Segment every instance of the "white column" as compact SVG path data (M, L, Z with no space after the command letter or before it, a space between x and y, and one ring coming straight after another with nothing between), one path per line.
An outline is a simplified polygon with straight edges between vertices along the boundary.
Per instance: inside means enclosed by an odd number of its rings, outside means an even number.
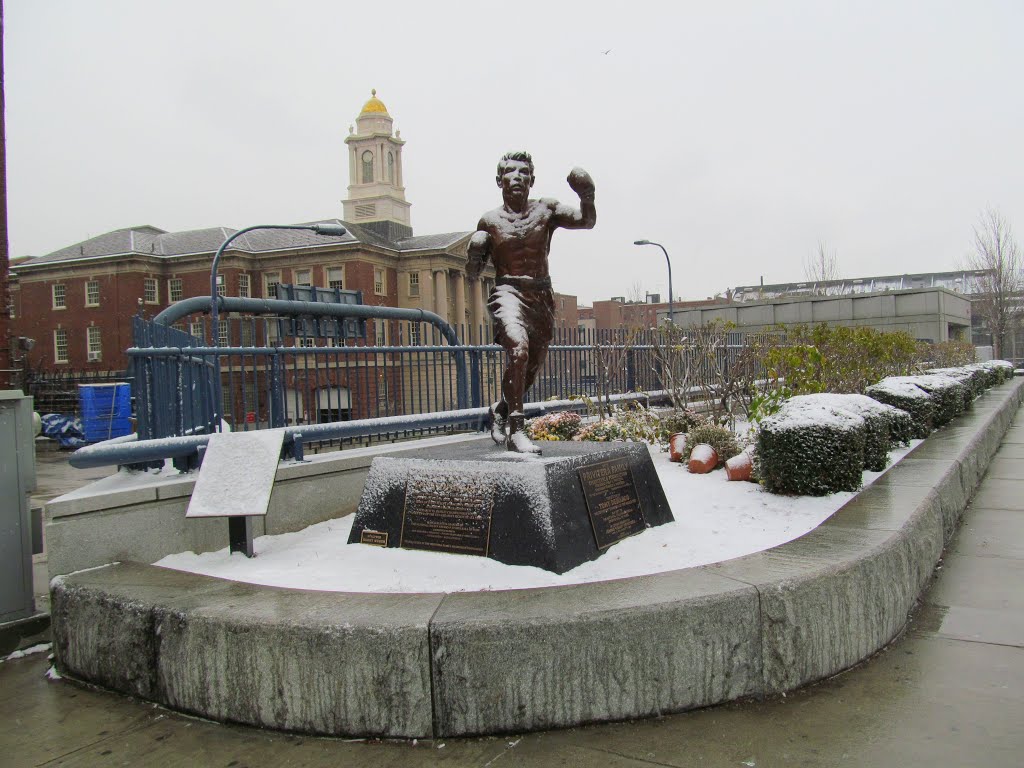
M434 275L435 279L435 306L434 311L443 319L448 320L448 285L447 270L436 270Z
M485 323L483 291L483 279L471 280L471 311L472 337L477 344L484 343L484 341L478 337L481 328Z
M455 315L454 322L457 332L463 333L459 330L459 326L464 326L466 319L465 314L466 308L465 275L459 271L454 271L455 287Z

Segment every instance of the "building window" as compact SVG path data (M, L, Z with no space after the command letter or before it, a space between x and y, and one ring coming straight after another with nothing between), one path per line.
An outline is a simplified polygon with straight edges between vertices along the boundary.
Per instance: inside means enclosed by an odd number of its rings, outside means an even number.
M87 359L90 361L97 361L101 360L102 354L101 328L96 326L91 326L87 328Z
M202 321L194 321L189 324L189 334L203 342L205 341L204 336L204 329Z
M66 309L66 286L63 284L54 284L52 287L52 305L53 309Z
M229 323L227 319L218 319L218 346L229 346L229 335L228 331L229 327Z
M216 290L218 296L226 296L226 284L225 275L218 273L216 277Z
M344 289L344 267L332 267L327 270L328 287L332 289Z
M377 295L385 295L385 284L384 269L374 269L374 290Z
M158 303L158 281L154 278L144 278L144 293L143 298L145 303L150 304L154 304Z
M312 284L311 270L308 269L294 270L294 280L296 286L311 286Z
M374 179L373 158L373 153L367 150L362 153L362 183L372 183Z
M378 318L374 320L375 342L376 346L383 346L387 345L387 322L383 319Z
M312 337L300 337L297 339L298 343L296 346L306 348L312 348L317 346L316 339Z
M254 332L253 321L250 319L242 319L240 327L240 346L246 347L254 345Z
M238 274L238 296L242 298L249 298L251 294L250 276L247 274Z
M388 181L394 184L394 154L390 151L388 154Z
M420 275L418 271L414 271L409 273L408 295L411 297L418 297L420 294Z
M56 363L67 363L69 360L68 333L66 329L56 329L54 332L54 358Z
M173 278L168 281L168 294L170 303L174 303L180 301L183 297L183 281L179 278Z
M408 323L409 334L408 343L411 346L420 346L420 328L419 323Z
M264 274L264 298L274 299L278 298L277 291L277 287L281 280L281 272L269 272Z
M96 307L100 305L100 291L99 282L95 280L90 280L85 283L85 303L87 307Z

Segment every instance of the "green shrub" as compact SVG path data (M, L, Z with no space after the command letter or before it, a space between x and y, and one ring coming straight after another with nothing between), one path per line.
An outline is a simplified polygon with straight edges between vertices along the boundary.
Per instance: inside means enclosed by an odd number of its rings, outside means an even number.
M972 343L966 340L950 340L945 342L934 343L927 345L926 357L938 368L946 368L954 366L964 366L975 361L975 350Z
M890 426L891 422L890 410L897 410L863 395L822 393L818 394L794 397L785 405L783 410L801 408L806 405L824 407L851 413L864 419L864 467L872 471L883 471L888 464L888 452L893 443Z
M699 444L708 444L716 451L719 460L717 466L721 466L729 459L740 453L742 449L736 437L731 430L726 427L708 423L692 427L687 434L686 444L688 449Z
M1010 379L1014 376L1014 365L1008 361L1002 360L990 360L981 364L995 372L996 380L997 384L1002 383Z
M929 435L933 427L935 406L930 395L905 377L889 377L867 388L865 394L874 399L902 410L910 415L913 425L911 436L914 439L923 439Z
M603 420L584 425L580 430L572 439L576 441L588 441L605 442L624 439L620 425L614 419L603 419Z
M818 404L805 404L801 406L784 406L778 413L761 422L757 443L757 472L764 487L772 493L820 496L839 491L854 491L860 488L864 466L865 420L856 414Z
M541 441L552 441L571 440L581 429L582 420L579 414L569 411L565 411L543 415L529 421L526 426L527 434L531 439Z
M999 371L994 368L987 366L983 363L975 363L965 367L971 370L975 371L983 381L983 387L987 389L1000 383L1001 377Z
M925 375L943 375L957 380L967 388L968 394L965 404L965 409L970 407L974 399L984 392L987 387L987 375L983 370L972 366L953 368L937 368L928 370Z
M952 377L935 374L907 377L911 381L930 395L935 406L934 421L934 427L942 427L965 410L965 402L969 402L967 388L964 384Z
M689 408L677 408L670 412L661 414L662 431L665 440L673 434L689 432L693 427L708 423L708 418Z
M883 332L865 327L835 327L822 324L814 327L798 326L789 330L786 344L769 350L766 359L770 378L783 380L790 393L796 395L820 392L861 393L869 385L886 376L909 374L915 370L922 353L916 341L905 332Z
M889 435L891 448L908 445L914 434L914 421L909 413L897 407L879 402L879 406L885 408L889 421Z

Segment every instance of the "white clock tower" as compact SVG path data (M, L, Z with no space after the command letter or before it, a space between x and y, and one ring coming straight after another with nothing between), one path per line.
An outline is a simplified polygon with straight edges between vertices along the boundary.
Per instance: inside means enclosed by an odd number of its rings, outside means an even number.
M393 119L373 89L371 98L365 103L356 121L356 126L345 139L349 149L349 166L350 176L347 199L343 200L343 220L368 228L392 242L412 236L410 213L411 204L406 201L402 167L402 148L405 142L400 138L400 132L393 134Z

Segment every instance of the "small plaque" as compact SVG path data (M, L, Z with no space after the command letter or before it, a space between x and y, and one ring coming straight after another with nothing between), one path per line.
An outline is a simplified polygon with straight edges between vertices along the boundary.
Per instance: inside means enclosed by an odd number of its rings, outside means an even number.
M647 527L628 461L622 458L582 467L578 471L598 549L604 549L621 540L641 532Z
M489 552L489 541L494 493L491 483L467 483L465 476L442 474L411 478L407 482L399 546L403 548L487 556Z
M388 541L388 533L379 531L365 529L360 532L360 543L380 547L387 547Z

